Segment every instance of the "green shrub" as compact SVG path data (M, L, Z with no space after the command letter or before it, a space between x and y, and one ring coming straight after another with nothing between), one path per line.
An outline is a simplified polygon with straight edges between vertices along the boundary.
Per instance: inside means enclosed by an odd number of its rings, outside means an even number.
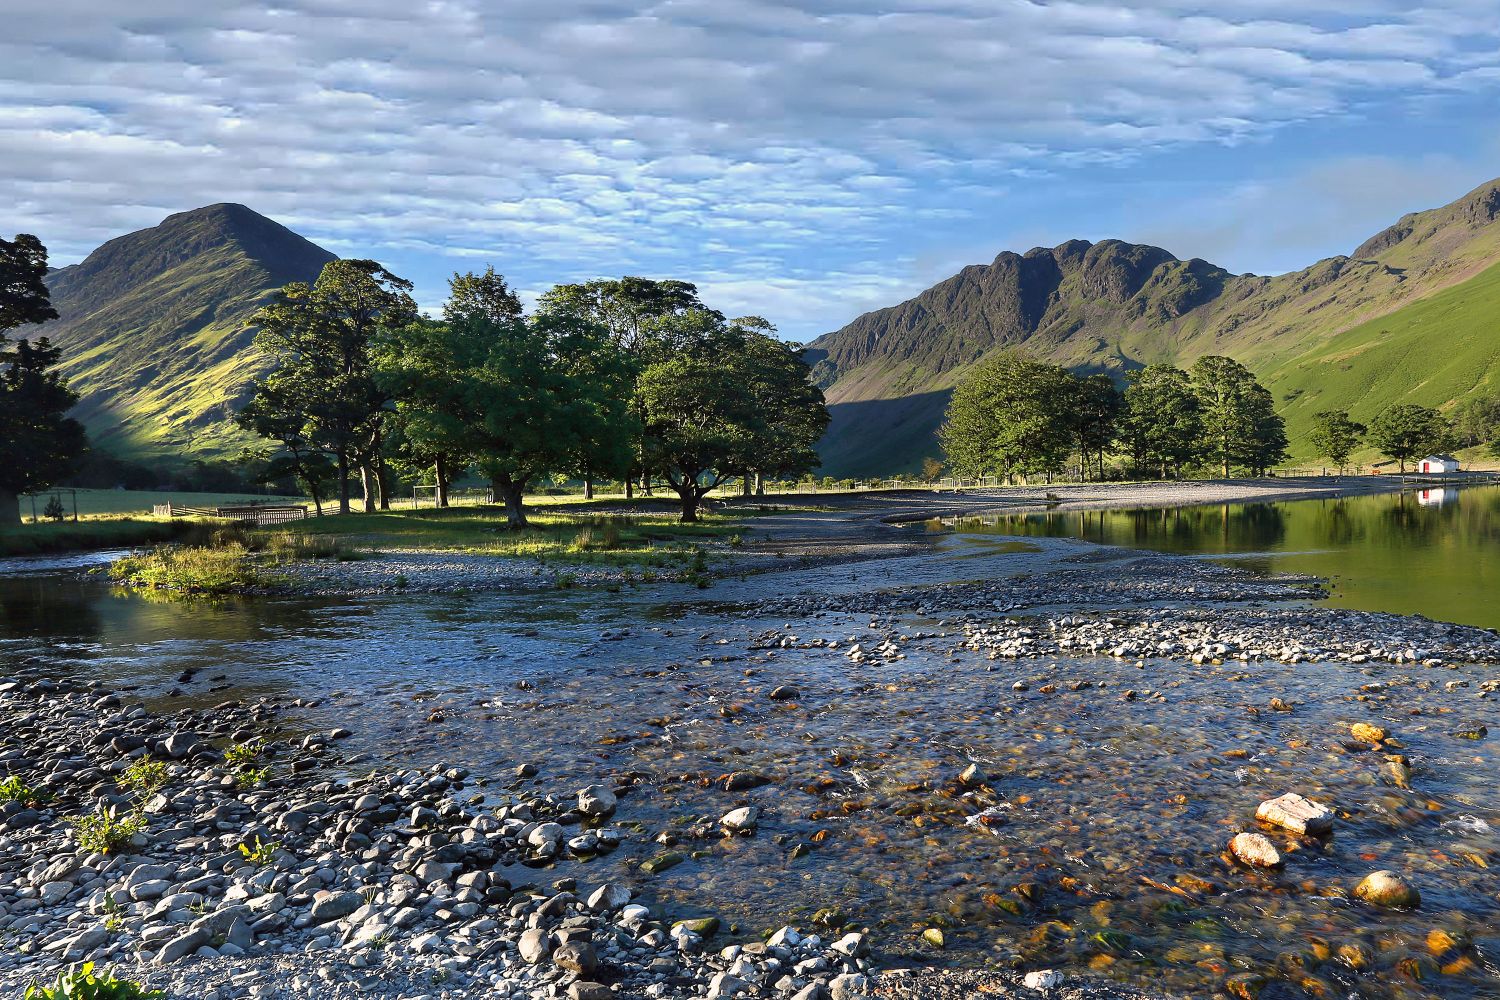
M85 963L60 973L54 984L49 986L33 983L27 987L23 1000L164 1000L165 995L162 991L148 989L136 982L117 978L111 973L95 970L95 963Z
M193 594L220 595L258 585L262 582L249 559L249 550L239 541L220 546L162 546L148 552L125 557L111 564L109 573L112 578L134 586L168 589Z

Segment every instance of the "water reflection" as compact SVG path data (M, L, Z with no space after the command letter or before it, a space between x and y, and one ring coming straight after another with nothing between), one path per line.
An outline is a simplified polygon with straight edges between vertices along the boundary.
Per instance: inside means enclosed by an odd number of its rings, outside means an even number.
M959 531L1070 538L1177 553L1239 558L1257 553L1268 571L1321 576L1334 581L1332 603L1355 608L1410 614L1494 628L1500 623L1500 487L1481 487L1331 499L1112 511L1047 512L964 519L954 526Z

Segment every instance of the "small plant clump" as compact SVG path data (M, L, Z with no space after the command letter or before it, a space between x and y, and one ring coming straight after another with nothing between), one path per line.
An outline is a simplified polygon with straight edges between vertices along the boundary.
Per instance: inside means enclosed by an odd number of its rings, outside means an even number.
M281 847L280 843L275 841L265 842L257 835L252 842L243 843L239 845L239 851L245 859L259 867L264 867L272 864Z
M249 551L244 544L237 541L220 546L193 546L169 545L119 559L110 565L109 574L115 580L137 587L164 589L190 594L219 596L259 585L262 581L249 557Z
M52 985L44 985L34 982L25 989L24 1000L164 1000L165 992L158 990L148 989L135 981L117 978L111 973L96 969L94 963L90 962L62 971Z
M96 813L73 817L70 821L74 827L75 839L80 848L93 853L106 854L117 853L130 845L130 841L135 835L144 831L146 824L145 816L136 810L120 817L112 808L101 807Z
M27 806L35 806L50 800L53 796L43 789L31 786L18 776L12 775L0 782L0 802L17 802Z
M225 762L236 782L241 785L252 786L264 783L269 778L270 768L266 766L256 766L265 748L261 740L253 740L248 742L233 744L225 749L224 756Z
M166 785L169 776L167 764L149 757L141 757L122 771L117 783L120 787L133 792L142 800L149 798Z

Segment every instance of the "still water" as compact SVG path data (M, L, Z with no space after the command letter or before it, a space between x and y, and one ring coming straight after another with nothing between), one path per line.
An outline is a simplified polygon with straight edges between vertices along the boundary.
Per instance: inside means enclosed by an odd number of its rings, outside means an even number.
M955 527L959 531L1076 538L1113 545L1234 559L1261 571L1318 576L1331 582L1331 605L1412 615L1500 629L1500 486L1361 496L1340 499L1148 509L1018 514L961 520Z
M128 688L160 708L256 696L304 699L286 720L293 728L354 728L346 750L401 767L446 762L506 785L518 761L538 763L542 788L564 793L599 780L631 785L616 819L628 832L617 854L553 871L507 873L517 883L567 876L625 881L676 915L719 914L742 939L830 906L874 930L888 961L1085 969L1197 998L1244 980L1266 1000L1301 997L1500 998L1500 789L1494 780L1500 720L1479 693L1494 665L1441 668L1272 663L1205 665L1084 657L1001 663L961 648L947 625L911 618L875 623L868 614L723 615L685 595L668 606L653 594L416 595L344 600L161 601L113 587L73 565L0 565L0 670L90 677ZM1392 497L1330 513L1282 505L1260 512L1157 512L1094 524L1201 523L1228 539L1216 553L1266 552L1278 538L1289 559L1326 557L1329 543L1295 544L1297 525L1333 518L1368 536L1404 507ZM1325 843L1275 837L1291 858L1284 872L1248 872L1224 861L1223 846L1263 799L1292 789L1340 806L1338 833ZM1379 754L1352 752L1343 744L1350 719L1376 720L1402 738L1416 767L1410 789L1386 781ZM1346 899L1349 887L1374 868L1399 869L1417 882L1425 901L1416 912L1373 912ZM740 801L762 807L760 833L749 839L694 835ZM852 666L839 651L809 641L874 644L909 632L900 661ZM1494 509L1495 494L1470 493L1435 512L1409 502L1398 524ZM693 859L654 878L638 871L665 835ZM832 586L817 570L778 575L785 588ZM724 775L752 771L770 784L729 793ZM956 776L972 762L987 774L986 790L963 788ZM1486 723L1494 734L1478 741L1454 736L1457 724ZM937 952L920 935L942 927L948 947ZM1273 696L1297 705L1294 713L1262 711ZM769 699L776 685L796 686L797 700ZM981 564L967 558L949 569L969 577ZM1062 531L1058 520L1009 526ZM1389 687L1372 699L1362 689L1376 678ZM764 638L796 634L790 649ZM1003 554L984 573L1006 573ZM1126 688L1163 696L1125 699Z

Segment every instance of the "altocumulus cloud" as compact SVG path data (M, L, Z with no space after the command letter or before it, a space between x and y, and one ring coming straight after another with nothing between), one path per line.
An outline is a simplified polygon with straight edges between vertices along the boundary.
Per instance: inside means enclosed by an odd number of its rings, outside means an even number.
M5 228L39 232L65 261L117 233L157 222L165 213L219 200L242 201L339 251L430 261L432 273L488 258L530 288L551 280L630 271L693 277L727 310L765 312L797 332L814 332L907 286L902 229L971 212L1015 176L1127 159L1183 143L1233 142L1389 95L1439 95L1500 85L1500 7L1491 0L1353 0L1330 6L1280 0L912 0L779 3L763 0L468 2L461 0L284 0L272 3L59 0L9 12L0 53L0 200L9 208Z

